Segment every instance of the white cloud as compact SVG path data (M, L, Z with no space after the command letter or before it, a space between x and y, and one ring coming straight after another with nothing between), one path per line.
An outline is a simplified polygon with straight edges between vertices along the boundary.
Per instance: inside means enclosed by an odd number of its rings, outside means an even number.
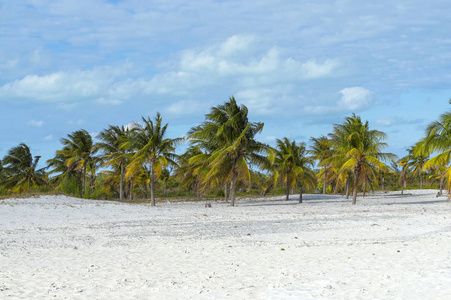
M202 108L201 103L190 100L183 100L175 103L169 106L167 109L168 112L175 115L188 115L199 112Z
M140 123L136 122L132 122L124 126L126 130L129 130L130 132L130 130L142 128L142 125Z
M426 120L422 119L416 119L408 120L398 117L390 117L392 118L381 119L376 121L376 124L380 126L387 127L399 125L404 125L421 124Z
M350 110L360 110L366 108L370 106L372 102L373 94L372 92L362 87L351 87L340 90L342 97L338 102L338 106L343 109Z
M225 41L225 42L220 45L219 49L218 54L222 56L227 56L235 54L235 53L245 51L249 49L251 45L255 40L255 37L251 35L234 35L230 37Z
M29 125L35 127L40 127L42 126L44 122L43 121L31 120L26 123Z
M47 136L43 139L46 141L50 141L53 140L53 135L51 134Z
M291 87L285 86L276 86L270 89L266 88L245 89L238 92L235 95L238 101L246 105L251 112L261 115L268 115L276 113L283 109L284 107L288 106L293 102L287 94L291 91Z
M400 123L400 119L398 118L389 118L385 119L381 119L376 121L376 124L382 126L387 127L399 124Z
M262 43L258 43L258 39L253 36L238 36L236 35L229 38L223 43L207 47L203 49L191 49L183 52L181 57L179 66L181 71L201 74L205 77L212 76L218 77L233 76L240 82L249 82L249 77L255 82L254 76L265 76L265 83L271 83L283 81L303 81L332 76L339 66L338 61L334 59L326 59L322 61L312 58L304 61L291 57L287 57L280 48L275 46L265 47Z
M121 77L127 73L127 69L130 67L127 63L116 67L100 67L87 70L60 71L44 75L37 75L35 74L27 75L21 79L9 82L0 87L0 99L24 99L45 102L69 102L73 101L77 102L89 99L100 99L102 96L114 93L114 89L115 85Z
M107 99L102 97L95 100L95 101L97 104L106 105L118 105L122 104L122 102L121 100L113 99Z
M338 63L336 61L329 59L326 60L322 63L318 63L316 59L311 59L306 62L302 64L302 68L303 74L306 79L314 79L318 78L325 77L332 75L334 70L338 67Z

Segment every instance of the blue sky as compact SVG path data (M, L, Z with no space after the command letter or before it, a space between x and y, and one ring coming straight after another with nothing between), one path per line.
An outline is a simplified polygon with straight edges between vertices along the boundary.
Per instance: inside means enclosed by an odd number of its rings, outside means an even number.
M220 104L232 96L250 109L250 120L265 122L265 129L258 139L272 145L276 139L286 137L307 142L309 138L328 134L334 125L353 113L369 121L371 127L388 133L389 152L400 155L421 137L426 126L450 108L448 101L451 95L451 24L449 17L451 2L434 0L428 1L244 1L178 0L170 1L40 0L18 1L0 0L0 116L2 131L0 142L0 157L21 142L28 143L34 155L42 155L42 164L61 148L60 139L69 133L82 128L94 135L110 125L125 125L160 112L169 126L169 137L181 137L193 126L202 122L210 107Z

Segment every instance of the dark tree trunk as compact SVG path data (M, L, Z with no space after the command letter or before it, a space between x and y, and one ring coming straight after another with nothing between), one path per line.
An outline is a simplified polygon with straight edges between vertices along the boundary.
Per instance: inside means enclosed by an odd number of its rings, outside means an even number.
M366 193L366 181L364 181L362 188L363 193L363 197L365 197Z
M357 167L354 172L354 184L353 195L352 204L355 205L356 203L358 188L359 179L360 175L360 169L361 168Z
M230 194L231 206L235 206L235 192L237 179L235 174L232 174L231 179L231 187Z
M85 193L85 187L86 171L86 162L85 165L83 167L83 172L82 187L81 197L83 198Z
M349 192L350 178L348 177L345 184L345 199L349 199Z
M334 187L333 194L337 194L338 192L338 186L337 182L335 182Z
M121 166L120 183L120 201L123 201L124 199L124 164L122 161Z
M150 165L151 169L151 206L156 206L155 196L154 187L155 189L154 174L154 168L152 160Z
M323 193L325 196L326 192L326 167L324 168L323 179Z
M383 192L385 189L384 181L385 179L383 174L382 173L381 182L381 188Z
M303 188L301 184L300 190L299 203L302 203L303 201Z
M228 200L228 186L227 181L224 185L224 189L225 201L227 204Z
M289 176L287 176L286 187L286 200L289 200L289 191L290 193L289 186Z

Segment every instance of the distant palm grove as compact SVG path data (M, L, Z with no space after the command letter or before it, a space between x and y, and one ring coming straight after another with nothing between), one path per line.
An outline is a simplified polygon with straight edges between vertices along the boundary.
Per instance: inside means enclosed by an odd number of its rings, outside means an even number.
M287 200L290 194L298 194L301 203L303 193L342 193L355 204L358 196L374 190L399 190L404 194L404 189L427 186L442 190L451 186L450 166L451 152L451 112L444 113L426 128L425 137L407 150L406 156L399 158L392 154L384 152L386 134L370 128L368 123L355 114L345 118L342 123L333 125L333 131L326 136L310 138L308 148L305 141L297 142L284 137L277 139L275 148L257 140L257 135L263 130L264 123L248 121L248 108L238 104L233 97L223 104L212 107L202 123L189 129L186 139L167 137L168 124L164 123L161 115L157 113L155 117L143 117L142 122L121 126L110 125L98 134L96 143L86 130L80 129L61 139L61 149L57 150L54 157L48 160L45 168L37 169L40 156L33 156L28 146L24 142L10 149L0 162L0 195L8 197L25 193L51 193L56 192L78 197L94 199L115 199L123 201L149 201L153 207L158 199L173 197L185 199L194 198L223 198L233 206L238 196L284 194ZM190 144L184 153L179 155L175 154L176 146L185 141Z

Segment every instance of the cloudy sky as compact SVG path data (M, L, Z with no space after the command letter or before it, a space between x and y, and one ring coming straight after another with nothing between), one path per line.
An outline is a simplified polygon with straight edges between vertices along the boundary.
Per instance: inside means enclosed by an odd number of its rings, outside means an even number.
M168 123L170 137L181 137L193 126L202 122L210 107L221 104L232 96L250 109L250 120L265 122L265 128L259 139L270 144L277 138L287 137L300 141L328 134L334 125L353 113L369 121L371 127L388 133L389 152L400 155L423 135L425 126L451 107L447 102L451 96L451 23L449 17L451 2L435 0L425 1L317 1L267 0L263 1L219 0L118 0L114 1L98 0L0 0L0 116L2 131L0 142L0 157L21 142L28 143L34 155L42 155L44 161L52 157L61 146L60 139L73 131L83 128L94 135L110 125L124 125L159 112Z

